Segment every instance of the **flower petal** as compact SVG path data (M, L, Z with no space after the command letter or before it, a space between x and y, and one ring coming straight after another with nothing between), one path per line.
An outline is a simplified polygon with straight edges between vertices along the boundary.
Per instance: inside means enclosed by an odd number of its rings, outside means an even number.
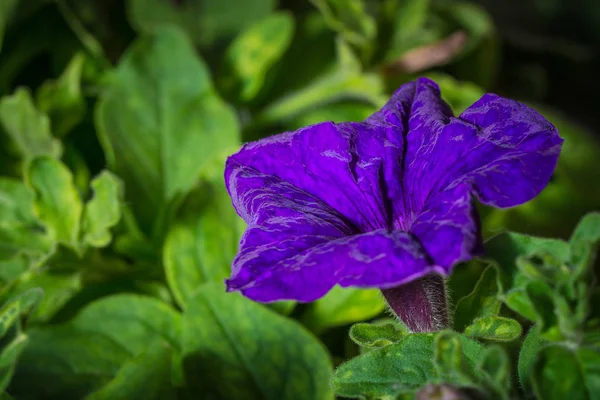
M455 263L469 260L475 256L481 254L482 246L477 211L471 193L472 189L467 184L462 184L433 196L425 205L421 213L414 222L411 228L411 233L418 238L434 264L443 268L447 275Z
M428 197L430 186L430 171L426 168L421 168L430 156L431 147L435 144L434 139L449 121L452 116L452 112L449 106L441 100L439 88L434 82L426 78L420 78L416 81L408 83L400 87L382 109L365 121L374 126L396 126L405 127L397 133L401 136L396 140L407 141L404 146L406 153L396 161L402 164L400 175L394 177L398 182L402 182L400 193L403 199L400 203L395 201L395 197L390 196L392 203L392 214L391 218L395 227L405 230L409 229L411 224Z
M258 142L246 144L238 153L230 157L226 169L233 162L253 168L264 174L275 176L288 183L317 198L342 214L362 232L388 227L390 222L389 201L390 195L401 203L400 162L403 152L402 127L390 126L385 129L376 128L365 123L348 123L336 124L327 122L264 139Z
M531 200L546 186L555 168L563 141L558 135L556 128L537 112L520 103L491 94L487 94L457 118L441 119L416 124L417 116L413 111L409 124L410 129L407 139L407 147L405 181L405 193L415 200L411 209L419 210L428 198L443 190L465 183L471 185L474 193L482 203L498 207L511 207Z
M504 208L518 205L530 200L539 194L547 184L555 169L563 142L554 126L536 111L518 102L500 97L493 94L487 94L460 115L459 119L454 121L445 128L444 136L457 142L454 146L463 150L446 174L440 186L455 185L466 181L470 182L479 200L485 204Z
M227 282L228 290L241 290L247 297L264 302L288 299L303 301L312 301L322 296L335 285L367 287L392 287L432 271L428 258L420 245L407 233L382 229L363 234L354 234L352 225L340 214L324 203L281 179L260 173L254 169L232 163L227 180L236 209L249 225L242 239L239 252L234 261L232 277Z

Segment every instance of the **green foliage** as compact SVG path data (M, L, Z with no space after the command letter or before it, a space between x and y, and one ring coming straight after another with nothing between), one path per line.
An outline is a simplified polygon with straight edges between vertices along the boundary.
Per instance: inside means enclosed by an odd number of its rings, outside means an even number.
M35 106L28 90L24 88L20 88L11 96L4 97L0 101L0 124L6 133L10 138L15 151L18 155L26 160L30 160L35 157L42 156L59 157L62 152L62 147L59 141L52 137L50 129L50 121L48 116L38 110Z
M311 304L303 317L303 322L313 330L317 332L329 328L369 319L375 317L383 311L385 307L385 303L381 294L378 290L372 289L343 288L338 286L333 288L330 292L320 299Z
M4 392L10 382L14 372L16 361L22 352L28 340L28 335L23 332L23 325L20 319L34 307L39 301L42 294L41 289L31 289L22 293L6 302L0 309L0 337L1 341L0 350L0 390Z
M374 348L383 347L390 344L399 342L408 332L407 328L400 324L394 321L388 321L384 320L377 323L359 323L352 326L349 332L350 338L357 344L362 347Z
M501 342L508 341L512 341L520 338L522 331L521 325L516 320L508 318L493 316L476 318L471 324L465 328L465 334L470 337L487 340L497 341Z
M328 383L331 369L326 350L313 336L296 323L285 319L261 306L243 298L238 294L225 294L222 285L211 284L199 288L197 296L192 299L183 315L182 350L185 375L190 388L213 398L244 399L329 399L333 397ZM198 381L197 377L205 378Z
M36 99L39 109L50 117L52 124L52 131L55 136L63 136L71 131L84 117L86 109L85 101L81 89L81 82L86 59L82 53L78 53L72 59L63 73L57 80L45 82L39 89L37 93Z
M195 295L203 283L212 282L222 282L229 274L231 260L235 255L241 235L243 221L237 216L229 203L229 198L223 185L206 182L192 192L170 228L164 243L163 254L163 260L167 282L179 307L185 308L188 303Z
M27 183L33 190L35 194L34 201L34 208L37 216L55 241L71 248L79 252L79 243L80 223L83 207L81 200L73 181L73 176L66 166L56 159L48 157L40 157L33 160L29 166L26 175Z
M238 141L237 122L233 110L218 97L213 89L208 70L195 53L191 44L182 32L174 28L161 28L153 35L141 38L130 47L123 57L106 91L102 94L96 113L98 131L110 168L124 181L126 188L125 197L144 232L156 236L161 235L171 218L175 204L190 191L213 157L236 146Z
M233 98L245 102L254 98L260 91L264 83L266 76L273 64L279 61L290 44L294 29L294 18L288 13L275 13L265 19L260 21L239 35L228 48L224 60L224 71L221 78L221 89L226 93L231 93Z
M165 25L176 25L183 29L196 44L206 47L231 38L246 27L268 15L274 8L276 0L251 0L240 2L233 0L196 0L181 2L177 1L145 0L128 0L128 10L132 25L140 32L153 33Z
M332 381L333 388L338 395L355 398L362 396L379 398L387 396L396 396L415 392L427 383L447 382L460 385L463 381L463 376L456 370L457 364L461 372L468 374L473 373L473 368L480 356L482 349L481 345L463 336L448 332L444 332L437 335L431 334L411 334L406 336L400 341L369 352L353 359L340 366L336 371Z
M454 0L315 0L308 2L262 0L129 0L124 2L0 0L0 399L332 399L338 397L397 399L446 397L503 399L596 399L600 390L600 351L596 248L600 239L600 214L588 212L600 209L599 142L592 132L546 105L536 104L566 139L554 177L540 196L525 205L503 210L480 207L486 252L482 258L457 266L448 282L451 326L439 333L414 333L394 319L384 317L385 302L377 288L336 288L309 305L288 301L260 305L223 288L245 227L233 208L223 180L224 159L246 141L324 121L361 121L379 108L400 84L425 74L438 82L443 96L457 116L488 90L535 103L540 98L514 89L519 70L510 56L499 63L499 38L491 16L474 2ZM555 4L545 12L564 15Z

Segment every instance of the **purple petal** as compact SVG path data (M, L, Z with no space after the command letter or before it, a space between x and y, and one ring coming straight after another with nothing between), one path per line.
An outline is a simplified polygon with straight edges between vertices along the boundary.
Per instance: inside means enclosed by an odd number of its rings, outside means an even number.
M441 181L440 187L457 185L461 182L470 182L478 199L485 204L504 208L518 205L530 200L539 194L547 184L556 166L563 141L555 127L536 111L518 102L500 97L493 94L487 94L462 113L459 118L445 128L444 136L455 142L456 151L455 160Z
M487 94L457 118L437 117L430 121L426 115L411 114L410 129L407 139L405 190L408 196L413 198L411 209L419 210L427 199L436 193L463 183L471 185L474 193L482 203L498 207L509 207L524 203L539 194L549 181L557 162L563 140L559 137L556 128L538 113L518 102Z
M435 162L429 162L428 168L420 168L428 162L428 158L436 136L450 120L452 112L449 106L441 100L439 88L434 82L426 78L420 78L415 82L411 82L400 87L384 107L364 122L380 127L399 126L403 127L400 140L406 141L406 154L397 161L403 165L401 174L393 178L397 181L403 181L402 186L399 191L403 199L402 203L394 202L392 197L391 218L396 228L407 230L420 211L428 197L431 187L430 183L431 167L435 167Z
M342 215L318 199L275 177L262 174L255 170L232 162L226 179L237 210L249 225L242 239L239 252L234 261L232 277L227 282L228 290L239 290L252 299L265 302L286 299L312 301L322 296L335 285L367 287L392 287L434 270L421 246L407 233L382 229L363 234L354 234L353 228Z
M412 225L411 233L418 238L430 257L433 263L443 268L448 275L452 266L459 262L466 261L481 253L482 247L478 223L478 217L470 186L463 184L435 195L426 203L422 211Z
M350 123L336 124L328 122L307 127L294 132L289 132L246 145L228 160L226 169L230 169L233 162L253 168L264 174L275 176L317 198L342 214L356 227L362 232L388 227L390 223L389 206L392 202L402 204L400 172L403 149L402 127L390 126L382 129L371 126L365 123Z

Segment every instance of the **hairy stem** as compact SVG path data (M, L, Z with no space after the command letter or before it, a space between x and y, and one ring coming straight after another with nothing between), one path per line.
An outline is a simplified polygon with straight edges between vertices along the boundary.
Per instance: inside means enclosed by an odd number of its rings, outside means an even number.
M441 330L449 327L448 307L444 279L438 275L428 275L421 278L400 286L389 289L382 289L382 292L387 302L396 315L402 320L412 332L432 332Z

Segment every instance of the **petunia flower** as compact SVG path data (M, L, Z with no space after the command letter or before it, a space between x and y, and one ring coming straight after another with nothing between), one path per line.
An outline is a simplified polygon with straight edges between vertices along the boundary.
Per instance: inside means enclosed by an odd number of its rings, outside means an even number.
M381 289L393 310L414 330L426 331L442 328L447 322L443 312L437 317L432 309L445 300L442 282L434 276L447 276L455 265L481 254L482 244L475 199L484 204L502 208L515 206L534 198L547 184L554 170L563 141L554 126L535 111L515 101L488 93L456 118L446 103L441 100L438 86L431 80L422 78L401 87L383 108L362 122L335 123L325 122L246 144L226 162L225 181L235 209L247 224L227 285L228 291L240 291L249 298L262 302L291 299L306 302L320 298L335 285Z

